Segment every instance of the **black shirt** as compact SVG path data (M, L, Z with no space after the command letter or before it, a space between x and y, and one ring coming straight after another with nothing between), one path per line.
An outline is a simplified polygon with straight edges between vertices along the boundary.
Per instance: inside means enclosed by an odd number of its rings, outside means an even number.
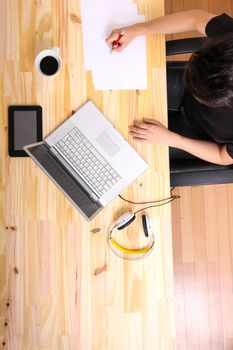
M211 108L200 103L186 90L183 101L183 106L189 128L191 129L196 137L205 140L210 140L220 144L227 144L227 152L233 159L233 109L229 107L223 107ZM208 23L205 30L207 36L211 38L231 32L233 32L233 18L225 14L222 14L211 19Z

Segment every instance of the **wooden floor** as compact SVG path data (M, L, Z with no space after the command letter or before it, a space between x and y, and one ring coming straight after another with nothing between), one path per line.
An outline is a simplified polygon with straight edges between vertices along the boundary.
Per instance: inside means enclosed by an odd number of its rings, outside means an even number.
M177 350L233 350L233 344L233 185L218 185L213 186L187 187L176 189L176 193L181 195L181 200L172 205L173 227L173 245L175 284L176 326ZM190 1L166 0L166 13L176 12L193 8L200 8L216 14L226 13L233 16L233 2L229 0L208 0L202 1L196 0ZM176 37L187 37L191 35L176 35Z
M176 189L176 193L181 195L180 203L175 203L172 208L173 216L173 242L174 258L176 323L177 345L177 350L199 350L203 349L222 350L233 350L233 216L233 185L212 186L189 187Z

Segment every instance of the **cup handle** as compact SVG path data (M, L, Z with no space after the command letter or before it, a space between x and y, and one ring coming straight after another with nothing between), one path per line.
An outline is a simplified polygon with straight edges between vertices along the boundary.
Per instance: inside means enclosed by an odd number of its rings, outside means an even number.
M59 47L52 47L53 52L54 50L59 56Z

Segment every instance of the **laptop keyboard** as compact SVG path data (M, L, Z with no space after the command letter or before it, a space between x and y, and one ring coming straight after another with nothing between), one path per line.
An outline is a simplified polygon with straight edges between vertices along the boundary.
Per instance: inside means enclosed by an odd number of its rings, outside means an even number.
M114 169L113 169L93 146L77 128L73 128L70 132L66 134L63 138L56 143L56 148L60 149L62 154L66 157L73 166L91 186L96 192L98 194L101 196L117 183L121 178Z

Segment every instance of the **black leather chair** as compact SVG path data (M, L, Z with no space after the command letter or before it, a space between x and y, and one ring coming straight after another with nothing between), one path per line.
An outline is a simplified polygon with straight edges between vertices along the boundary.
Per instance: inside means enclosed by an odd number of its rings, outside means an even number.
M170 164L170 182L172 187L177 186L186 186L231 183L233 182L233 165L227 166L223 166L210 163L195 157L186 152L173 148L169 148ZM191 38L189 39L183 39L168 41L166 43L166 54L167 56L191 53L201 46L209 38ZM185 61L169 61L167 64L167 71L171 70L176 70L175 72L179 74L184 71ZM172 109L172 113L178 113L178 107L174 101L170 105L169 109ZM168 79L167 84L172 84L172 82ZM177 89L176 85L171 88Z

